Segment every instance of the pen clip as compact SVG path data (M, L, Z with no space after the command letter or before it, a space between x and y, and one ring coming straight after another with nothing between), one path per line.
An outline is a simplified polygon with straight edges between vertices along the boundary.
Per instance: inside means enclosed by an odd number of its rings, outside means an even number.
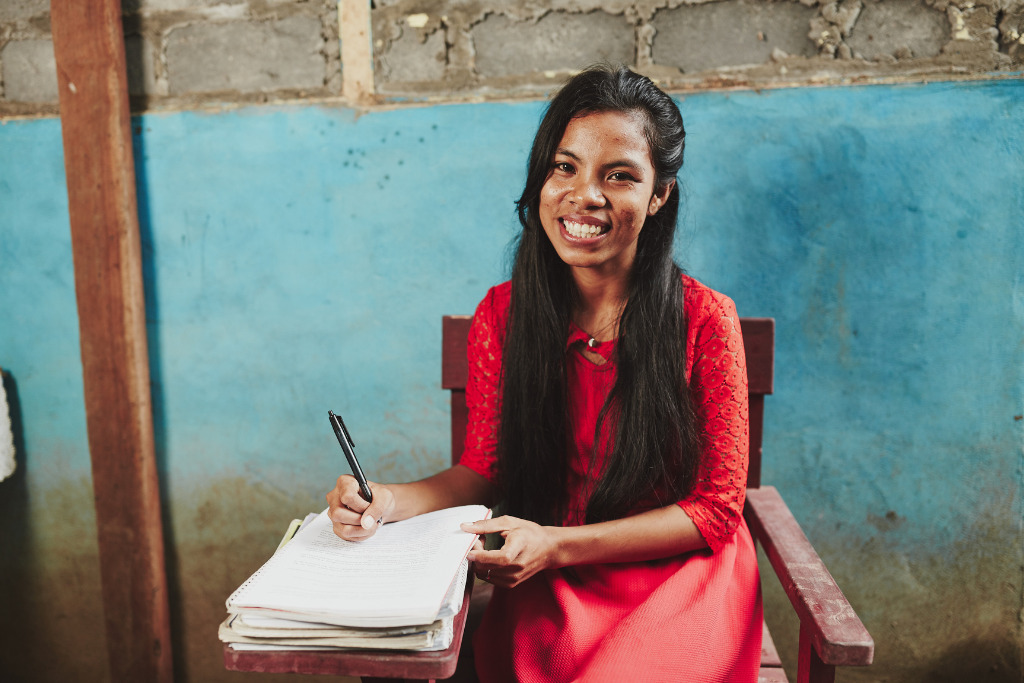
M342 418L338 415L332 412L334 411L329 411L329 414L336 420L342 431L349 445L354 448L354 442L351 437L348 431Z

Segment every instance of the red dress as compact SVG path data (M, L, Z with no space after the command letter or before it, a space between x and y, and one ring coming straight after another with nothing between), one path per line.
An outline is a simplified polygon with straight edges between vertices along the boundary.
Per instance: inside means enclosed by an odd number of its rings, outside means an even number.
M653 561L574 566L574 576L559 569L542 571L513 589L496 589L474 640L476 665L481 681L671 681L687 683L756 681L760 661L762 608L755 548L742 516L748 459L748 409L745 359L736 308L731 300L684 275L687 340L686 371L702 434L703 455L694 492L679 503L706 539L709 548ZM491 289L478 307L469 334L469 428L461 464L494 481L496 471L495 450L501 398L498 383L511 290L508 282ZM569 524L581 524L593 471L600 472L602 452L593 446L597 416L615 379L614 340L598 344L595 350L608 360L599 366L576 351L590 337L573 326L567 340L568 395L573 397Z

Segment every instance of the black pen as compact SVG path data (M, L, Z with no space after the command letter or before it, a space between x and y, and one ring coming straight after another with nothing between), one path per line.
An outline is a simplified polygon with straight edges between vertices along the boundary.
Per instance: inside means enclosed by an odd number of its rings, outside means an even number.
M332 411L329 410L329 418L340 445L349 464L350 468L360 487L362 497L369 503L372 503L373 497L367 481L354 452L354 444L341 418Z

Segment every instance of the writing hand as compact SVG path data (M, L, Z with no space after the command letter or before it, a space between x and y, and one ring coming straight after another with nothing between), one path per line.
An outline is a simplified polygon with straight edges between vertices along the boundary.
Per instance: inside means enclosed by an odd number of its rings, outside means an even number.
M559 566L557 559L557 528L541 526L533 522L505 515L497 518L460 525L464 531L477 534L500 533L506 541L500 550L485 550L478 541L467 557L473 562L477 576L495 585L508 588L518 585L543 569Z
M366 540L374 535L380 523L384 522L395 505L394 495L388 487L368 481L372 494L373 502L369 503L360 495L359 486L355 478L350 475L342 475L338 478L335 488L326 494L329 510L328 515L332 522L334 534L345 540L354 541Z

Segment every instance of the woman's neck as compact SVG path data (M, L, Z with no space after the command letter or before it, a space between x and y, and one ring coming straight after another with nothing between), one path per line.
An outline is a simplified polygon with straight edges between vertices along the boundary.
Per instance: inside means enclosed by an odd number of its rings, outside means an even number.
M573 314L575 324L598 341L606 341L618 337L618 320L627 299L628 284L625 276L605 276L583 268L574 268L573 275L579 295L578 305Z

